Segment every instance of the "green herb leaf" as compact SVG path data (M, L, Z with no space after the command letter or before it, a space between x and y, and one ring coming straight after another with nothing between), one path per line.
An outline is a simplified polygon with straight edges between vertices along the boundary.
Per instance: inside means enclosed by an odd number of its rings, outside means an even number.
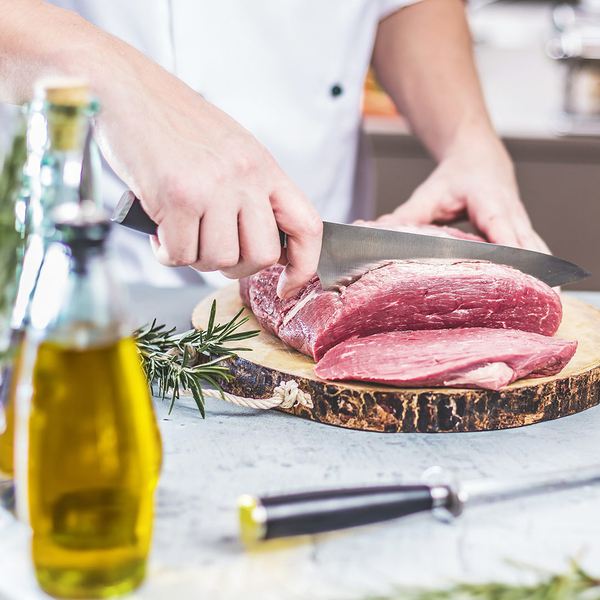
M23 189L23 168L27 157L26 140L24 126L13 139L12 147L4 160L0 177L0 331L6 326L10 315L10 309L13 303L23 250L25 232L20 230L17 226L15 215L15 203L19 194ZM0 361L7 357L0 356Z
M400 590L395 594L388 596L371 597L370 600L600 600L600 579L592 577L573 561L570 570L563 574L548 575L540 583L531 585L515 585L500 583L470 584L459 584L451 588L443 590Z
M249 317L241 318L243 308L225 325L216 324L216 301L213 300L206 330L191 330L178 334L174 328L167 330L165 325L156 325L156 318L150 326L142 327L133 332L148 383L151 387L156 384L159 395L163 401L170 393L171 399L169 414L182 391L190 391L204 419L204 399L201 386L203 382L210 385L223 395L219 381L230 381L233 377L221 363L226 359L237 356L237 352L251 350L243 347L232 347L231 343L241 341L257 336L259 331L239 331L240 327L248 321Z

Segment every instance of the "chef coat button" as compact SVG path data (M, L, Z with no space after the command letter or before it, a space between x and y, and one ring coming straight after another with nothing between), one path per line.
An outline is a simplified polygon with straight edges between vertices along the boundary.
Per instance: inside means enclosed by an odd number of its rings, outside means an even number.
M341 95L343 91L342 87L340 85L336 84L331 89L331 94L333 97L337 97Z

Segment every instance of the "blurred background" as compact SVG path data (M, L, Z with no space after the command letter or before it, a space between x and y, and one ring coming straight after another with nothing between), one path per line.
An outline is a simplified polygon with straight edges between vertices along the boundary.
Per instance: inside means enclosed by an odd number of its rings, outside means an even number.
M574 3L514 0L508 1L471 0L468 5L477 66L491 118L514 161L522 197L535 227L556 255L576 263L594 273L593 277L572 286L577 289L600 290L600 245L598 231L600 224L600 0L584 0ZM374 157L376 197L375 216L388 212L408 196L436 166L418 141L413 138L401 118L370 76L365 83L364 106L364 129Z

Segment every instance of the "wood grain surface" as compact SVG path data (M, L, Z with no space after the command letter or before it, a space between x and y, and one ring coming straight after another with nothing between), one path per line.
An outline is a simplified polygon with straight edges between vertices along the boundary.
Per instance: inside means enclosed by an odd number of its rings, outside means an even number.
M349 428L383 432L457 432L491 430L522 426L579 412L600 403L600 311L581 301L563 294L564 320L555 336L579 342L575 356L560 374L550 377L519 380L499 391L477 390L457 388L400 388L382 385L324 381L313 374L314 361L286 345L279 339L263 331L255 338L245 341L244 345L252 349L224 363L235 377L222 387L227 391L240 396L266 399L280 383L294 379L301 389L312 396L314 408L295 407L284 412L323 423ZM207 296L195 309L192 316L193 327L202 328L207 322L212 300L217 300L217 322L226 323L242 306L236 283ZM244 329L260 329L258 322L249 310L243 313L251 316Z

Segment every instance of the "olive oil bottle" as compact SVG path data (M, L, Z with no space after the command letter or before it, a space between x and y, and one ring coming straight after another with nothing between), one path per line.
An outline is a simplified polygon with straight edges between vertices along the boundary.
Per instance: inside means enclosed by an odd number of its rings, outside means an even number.
M3 483L2 498L10 498L13 494L6 493L7 484L11 484L14 473L14 442L15 388L24 332L28 319L29 307L48 245L59 236L52 219L52 209L60 204L78 202L82 160L87 135L90 128L90 118L96 110L96 105L90 98L87 85L80 80L62 78L41 81L36 87L36 96L27 109L27 159L24 169L25 192L21 200L18 212L23 234L28 238L20 276L17 295L11 317L10 345L12 358L5 367L0 377L0 405L3 409L4 419L0 426L0 479Z
M13 452L15 416L14 405L16 382L15 374L19 368L19 353L20 339L14 352L18 353L9 361L7 368L3 370L0 386L1 405L3 418L0 424L0 479L3 483L3 498L5 494L7 498L11 497L13 492L7 492L14 475ZM12 334L11 344L15 344L17 336Z
M12 379L10 369L6 369L7 376L2 375L6 366L16 364L16 357L11 356L10 348L14 337L10 322L11 312L16 293L16 288L22 266L25 234L15 214L17 207L21 206L26 192L23 179L23 167L27 157L26 138L21 116L16 118L15 131L11 148L4 158L4 163L0 172L0 264L4 272L0 273L0 365L3 369L0 373L0 505L11 507L13 494L12 483L12 444L14 424L14 406L5 406L5 401L9 396Z
M39 585L49 594L63 598L101 598L131 591L143 581L151 538L154 490L158 480L161 458L160 438L148 388L139 356L103 252L109 223L87 202L78 207L63 206L55 226L62 232L70 262L67 277L61 276L61 254L47 257L31 305L31 315L24 345L23 367L17 393L18 424L25 418L29 425L27 447L19 441L19 453L27 451L27 491L30 523L33 531L32 554ZM21 491L20 470L16 481ZM56 246L49 249L49 254L56 253Z

